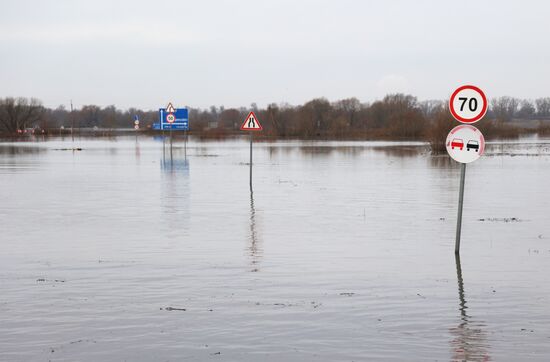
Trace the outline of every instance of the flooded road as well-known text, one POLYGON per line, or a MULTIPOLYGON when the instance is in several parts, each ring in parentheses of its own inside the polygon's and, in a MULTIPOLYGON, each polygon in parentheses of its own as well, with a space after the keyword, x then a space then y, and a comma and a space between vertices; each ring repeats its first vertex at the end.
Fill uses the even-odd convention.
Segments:
POLYGON ((0 361, 382 361, 417 360, 456 361, 548 361, 550 354, 550 197, 550 141, 538 140, 488 145, 488 154, 467 167, 461 258, 455 260, 454 243, 460 167, 447 156, 431 156, 423 144, 379 142, 279 142, 254 144, 254 193, 249 193, 248 139, 219 142, 190 142, 185 152, 182 142, 175 142, 171 156, 157 139, 120 138, 111 140, 76 140, 74 153, 70 140, 0 144, 0 361))

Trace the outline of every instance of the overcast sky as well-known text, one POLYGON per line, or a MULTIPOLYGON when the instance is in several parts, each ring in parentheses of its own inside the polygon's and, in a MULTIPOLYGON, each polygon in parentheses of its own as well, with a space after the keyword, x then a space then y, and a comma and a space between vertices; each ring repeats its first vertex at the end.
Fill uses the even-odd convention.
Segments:
POLYGON ((419 1, 321 1, 252 0, 232 1, 154 1, 2 0, 0 4, 0 97, 13 96, 38 97, 47 106, 68 105, 71 98, 78 107, 84 104, 115 105, 120 108, 137 107, 154 110, 170 101, 179 106, 207 107, 214 104, 231 107, 284 102, 299 104, 316 97, 327 97, 330 101, 354 96, 365 102, 379 99, 389 92, 409 92, 421 99, 446 99, 455 87, 464 83, 476 84, 484 89, 489 97, 508 95, 524 98, 550 96, 550 1, 419 1))

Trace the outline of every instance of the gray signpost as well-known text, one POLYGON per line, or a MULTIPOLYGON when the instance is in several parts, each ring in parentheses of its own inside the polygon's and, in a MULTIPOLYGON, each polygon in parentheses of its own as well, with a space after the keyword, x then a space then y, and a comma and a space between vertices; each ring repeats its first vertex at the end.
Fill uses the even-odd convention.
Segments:
POLYGON ((250 159, 249 166, 250 164, 249 171, 249 178, 250 190, 252 193, 252 178, 253 160, 253 133, 250 133, 250 159))
POLYGON ((452 115, 455 119, 463 124, 452 129, 448 135, 446 141, 446 150, 453 159, 461 164, 459 196, 455 244, 455 254, 459 256, 460 248, 465 182, 466 168, 466 164, 475 161, 483 154, 485 146, 485 142, 483 134, 475 127, 469 124, 477 122, 486 114, 488 106, 487 98, 481 89, 472 85, 465 85, 456 89, 451 96, 449 103, 449 108, 452 115))
POLYGON ((254 112, 250 112, 241 126, 240 130, 248 131, 252 131, 250 135, 250 150, 249 173, 249 178, 250 192, 253 193, 252 180, 253 154, 253 131, 259 131, 264 130, 254 112))
POLYGON ((458 210, 457 219, 456 233, 455 246, 455 254, 459 254, 460 248, 460 239, 461 235, 462 217, 463 208, 464 190, 465 182, 466 164, 462 162, 461 167, 460 185, 459 196, 458 210))

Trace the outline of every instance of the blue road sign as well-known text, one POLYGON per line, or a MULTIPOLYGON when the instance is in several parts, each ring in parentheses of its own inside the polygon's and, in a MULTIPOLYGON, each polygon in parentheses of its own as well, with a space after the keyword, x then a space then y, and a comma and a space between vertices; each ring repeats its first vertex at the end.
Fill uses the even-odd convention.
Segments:
POLYGON ((159 109, 159 113, 160 129, 163 130, 169 130, 171 129, 175 131, 185 131, 189 130, 188 109, 182 108, 176 109, 176 112, 174 113, 175 119, 173 123, 169 123, 167 120, 167 116, 170 114, 163 108, 159 109))

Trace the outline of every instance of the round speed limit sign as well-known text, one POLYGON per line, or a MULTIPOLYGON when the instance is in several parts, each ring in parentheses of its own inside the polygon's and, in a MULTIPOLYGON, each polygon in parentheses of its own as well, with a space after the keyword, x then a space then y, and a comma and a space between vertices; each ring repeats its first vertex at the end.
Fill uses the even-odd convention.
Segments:
POLYGON ((474 123, 480 120, 486 114, 488 107, 487 99, 483 91, 478 87, 471 85, 465 85, 456 89, 451 96, 449 103, 450 111, 453 117, 458 121, 462 123, 474 123))

